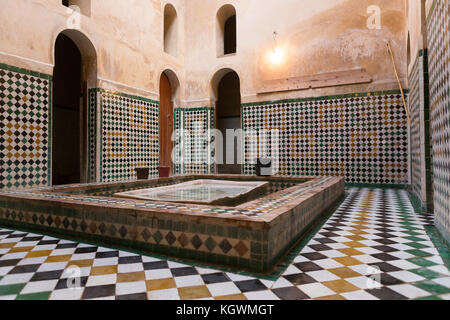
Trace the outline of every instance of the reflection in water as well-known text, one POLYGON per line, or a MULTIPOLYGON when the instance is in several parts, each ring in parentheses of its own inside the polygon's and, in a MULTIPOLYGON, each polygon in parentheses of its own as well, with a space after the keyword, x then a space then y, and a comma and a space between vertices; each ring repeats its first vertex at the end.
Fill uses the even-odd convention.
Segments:
POLYGON ((170 201, 210 201, 227 197, 232 197, 245 192, 249 190, 249 188, 242 187, 220 186, 207 185, 205 186, 188 186, 180 188, 170 191, 160 191, 144 193, 139 196, 153 200, 170 201))

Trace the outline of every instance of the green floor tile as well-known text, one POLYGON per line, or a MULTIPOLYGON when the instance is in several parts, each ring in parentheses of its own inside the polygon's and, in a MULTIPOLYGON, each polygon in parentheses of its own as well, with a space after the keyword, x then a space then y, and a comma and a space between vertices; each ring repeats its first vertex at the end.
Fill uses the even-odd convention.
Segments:
POLYGON ((426 241, 425 239, 420 238, 413 236, 408 236, 410 237, 405 237, 405 239, 415 242, 426 241))
POLYGON ((413 299, 416 300, 443 300, 440 297, 436 296, 426 296, 428 297, 424 297, 413 299))
POLYGON ((414 248, 419 249, 428 248, 429 246, 416 242, 412 242, 410 243, 406 243, 404 244, 414 248))
POLYGON ((429 279, 433 279, 442 277, 443 275, 440 274, 431 270, 424 268, 419 268, 421 269, 408 270, 411 272, 426 278, 429 279))
POLYGON ((42 293, 37 293, 21 295, 17 296, 16 300, 48 300, 50 296, 51 292, 40 292, 42 293))
POLYGON ((434 295, 438 295, 443 294, 450 293, 450 289, 436 283, 428 280, 429 281, 425 281, 417 283, 414 285, 434 295))
POLYGON ((12 295, 16 295, 20 293, 23 288, 24 288, 26 284, 16 284, 12 285, 4 285, 0 286, 0 296, 12 295))
POLYGON ((407 250, 404 252, 406 252, 413 255, 417 257, 428 257, 433 255, 429 253, 421 250, 415 249, 411 250, 407 250))
POLYGON ((439 233, 437 229, 435 227, 429 226, 425 226, 425 229, 427 232, 436 249, 437 249, 447 268, 450 270, 450 249, 445 241, 439 233))
POLYGON ((419 266, 424 267, 429 267, 437 265, 437 264, 428 260, 421 258, 411 258, 406 260, 413 263, 419 266))

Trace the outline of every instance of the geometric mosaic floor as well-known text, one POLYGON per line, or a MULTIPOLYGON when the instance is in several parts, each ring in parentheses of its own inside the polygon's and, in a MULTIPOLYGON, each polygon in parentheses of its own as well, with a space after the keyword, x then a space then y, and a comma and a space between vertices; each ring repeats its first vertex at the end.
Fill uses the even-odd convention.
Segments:
MULTIPOLYGON (((259 300, 282 299, 292 300, 303 299, 388 300, 401 299, 450 299, 450 272, 423 227, 433 224, 432 217, 416 214, 405 191, 361 188, 349 188, 346 199, 320 230, 301 251, 278 279, 271 281, 218 270, 195 267, 161 259, 34 234, 0 228, 0 300, 11 299, 54 299, 58 300, 99 299, 149 299, 153 300, 198 299, 238 299, 259 300)), ((442 253, 446 259, 450 255, 449 251, 442 253)))

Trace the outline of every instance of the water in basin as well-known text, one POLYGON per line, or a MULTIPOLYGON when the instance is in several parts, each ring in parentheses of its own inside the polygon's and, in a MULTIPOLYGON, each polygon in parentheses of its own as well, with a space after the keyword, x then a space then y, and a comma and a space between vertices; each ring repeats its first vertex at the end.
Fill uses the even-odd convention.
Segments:
POLYGON ((220 202, 225 199, 233 199, 237 197, 245 195, 251 192, 267 186, 268 182, 256 182, 215 180, 197 180, 169 186, 118 193, 114 196, 136 199, 157 201, 178 202, 186 202, 210 204, 220 202))

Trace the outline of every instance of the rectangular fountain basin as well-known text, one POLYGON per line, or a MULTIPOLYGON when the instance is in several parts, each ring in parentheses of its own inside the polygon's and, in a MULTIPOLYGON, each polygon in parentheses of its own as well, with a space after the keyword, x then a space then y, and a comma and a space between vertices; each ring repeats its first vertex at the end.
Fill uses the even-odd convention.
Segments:
POLYGON ((227 175, 212 175, 208 176, 192 175, 148 180, 111 183, 98 183, 51 187, 23 190, 0 190, 0 226, 26 230, 128 250, 194 262, 201 265, 225 267, 233 270, 269 273, 295 244, 323 214, 331 206, 344 195, 344 177, 262 177, 227 175), (222 188, 229 187, 224 194, 206 193, 199 197, 196 192, 212 186, 222 188), (193 203, 188 201, 214 201, 233 197, 235 203, 217 205, 193 203), (149 199, 121 198, 113 195, 123 193, 150 195, 149 199), (248 194, 265 190, 264 194, 253 197, 248 194), (179 198, 179 190, 191 190, 179 198), (243 196, 242 202, 235 200, 243 196))
POLYGON ((173 185, 125 192, 117 193, 113 195, 122 198, 128 198, 141 200, 160 201, 183 203, 203 204, 208 205, 232 205, 241 202, 246 198, 255 198, 259 194, 263 194, 266 190, 269 184, 268 182, 253 182, 237 181, 215 180, 206 180, 196 180, 173 185))

